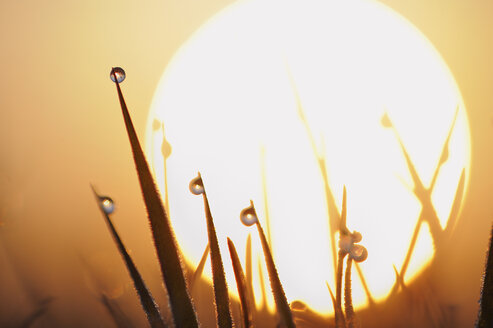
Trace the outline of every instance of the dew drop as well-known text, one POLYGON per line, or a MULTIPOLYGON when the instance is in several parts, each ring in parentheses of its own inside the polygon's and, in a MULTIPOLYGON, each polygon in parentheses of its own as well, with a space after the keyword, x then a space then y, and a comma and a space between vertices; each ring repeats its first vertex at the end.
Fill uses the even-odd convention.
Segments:
POLYGON ((203 182, 200 175, 199 175, 190 181, 189 187, 190 191, 195 195, 199 195, 204 193, 204 189, 203 182))
POLYGON ((386 113, 382 116, 381 121, 381 125, 385 128, 389 128, 393 127, 393 125, 387 113, 386 113))
POLYGON ((163 139, 162 148, 161 148, 164 159, 168 159, 171 154, 172 150, 172 148, 170 144, 166 139, 163 139))
POLYGON ((115 208, 115 206, 113 200, 109 197, 105 196, 101 196, 99 197, 101 209, 108 215, 114 212, 115 208))
POLYGON ((113 67, 110 73, 110 77, 113 82, 117 82, 120 83, 124 81, 126 77, 125 71, 120 67, 113 67), (115 79, 116 77, 116 81, 115 79))
POLYGON ((162 124, 158 119, 154 119, 152 126, 153 130, 160 130, 162 125, 162 124))
POLYGON ((363 246, 355 244, 351 249, 350 255, 353 260, 357 262, 362 262, 366 260, 368 255, 367 249, 363 246))
POLYGON ((362 236, 361 233, 357 232, 358 231, 353 231, 352 235, 353 243, 357 243, 361 241, 362 240, 362 236))
POLYGON ((252 204, 248 207, 242 210, 240 214, 240 218, 242 223, 247 226, 251 226, 256 223, 258 222, 257 214, 256 213, 255 209, 252 204))

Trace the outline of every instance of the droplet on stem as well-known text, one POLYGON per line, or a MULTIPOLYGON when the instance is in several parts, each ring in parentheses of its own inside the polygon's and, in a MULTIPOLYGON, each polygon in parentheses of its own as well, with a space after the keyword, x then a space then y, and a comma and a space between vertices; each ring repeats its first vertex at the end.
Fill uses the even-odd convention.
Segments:
POLYGON ((114 212, 115 208, 114 202, 113 201, 110 197, 104 196, 100 196, 99 199, 102 210, 108 215, 114 212))
POLYGON ((199 175, 190 181, 189 187, 190 191, 195 195, 199 195, 204 193, 204 189, 203 182, 201 178, 200 173, 199 175))
POLYGON ((124 70, 120 67, 113 67, 110 73, 110 77, 113 82, 117 82, 120 83, 124 81, 126 77, 126 74, 124 70))
POLYGON ((152 126, 153 130, 160 130, 162 126, 162 124, 158 119, 154 119, 152 126))
POLYGON ((381 125, 385 128, 389 128, 393 127, 393 125, 387 113, 386 113, 382 116, 381 121, 381 125))
POLYGON ((250 226, 257 223, 258 222, 258 218, 255 209, 252 203, 250 206, 242 210, 240 214, 240 218, 242 223, 247 226, 250 226))
POLYGON ((356 244, 351 248, 350 254, 351 258, 356 262, 361 262, 365 261, 368 255, 367 249, 363 246, 356 244))
POLYGON ((353 243, 358 243, 362 240, 362 236, 361 233, 357 232, 358 231, 353 231, 352 235, 353 243))
POLYGON ((172 148, 169 142, 165 139, 163 139, 162 146, 162 148, 161 148, 164 159, 168 159, 171 154, 172 150, 172 148))

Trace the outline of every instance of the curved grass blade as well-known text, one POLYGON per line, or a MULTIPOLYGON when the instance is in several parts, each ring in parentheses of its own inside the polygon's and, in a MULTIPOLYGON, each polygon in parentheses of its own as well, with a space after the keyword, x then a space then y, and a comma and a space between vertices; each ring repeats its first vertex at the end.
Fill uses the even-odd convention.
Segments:
POLYGON ((246 278, 247 290, 249 296, 250 306, 250 307, 254 313, 256 309, 255 296, 254 298, 253 288, 253 284, 252 261, 252 253, 251 234, 249 233, 247 237, 246 243, 245 262, 245 274, 246 278))
POLYGON ((261 263, 261 259, 262 258, 258 257, 258 261, 257 265, 258 269, 259 281, 261 289, 261 297, 262 311, 267 311, 267 296, 265 286, 264 276, 261 263))
POLYGON ((246 281, 245 276, 235 247, 232 241, 228 238, 227 240, 233 267, 239 295, 240 299, 242 316, 244 325, 245 328, 249 328, 253 327, 252 316, 250 309, 246 281))
POLYGON ((265 153, 265 149, 266 148, 262 147, 261 152, 261 161, 262 165, 261 169, 262 175, 262 190, 264 210, 265 218, 265 222, 267 234, 267 239, 270 246, 271 244, 271 252, 274 252, 272 245, 271 226, 270 221, 269 200, 268 195, 266 166, 265 153))
POLYGON ((493 226, 492 224, 488 256, 487 258, 483 280, 483 283, 481 291, 480 306, 476 328, 488 328, 493 327, 493 226))
POLYGON ((210 251, 209 243, 207 245, 197 267, 194 272, 192 278, 191 278, 189 287, 191 291, 192 291, 194 287, 202 275, 205 265, 207 259, 210 251))
MULTIPOLYGON (((290 308, 288 303, 281 283, 278 274, 267 240, 262 227, 257 219, 256 224, 257 228, 260 238, 262 246, 271 287, 276 305, 278 311, 282 321, 286 327, 291 328, 295 326, 290 308)), ((251 201, 251 207, 258 219, 254 206, 253 201, 251 201)))
POLYGON ((329 285, 326 281, 326 285, 329 291, 334 309, 335 324, 335 328, 345 328, 345 320, 344 315, 341 308, 337 303, 337 302, 329 285))
POLYGON ((233 327, 233 323, 231 314, 228 289, 225 276, 224 269, 219 247, 218 241, 208 200, 200 173, 198 175, 192 182, 202 187, 201 192, 203 199, 207 225, 211 264, 212 269, 214 293, 216 305, 217 324, 219 328, 233 327))
POLYGON ((110 218, 106 211, 103 208, 100 201, 100 197, 92 187, 92 189, 97 201, 103 215, 114 240, 123 259, 131 277, 143 308, 146 314, 148 322, 152 328, 164 328, 166 326, 160 314, 157 306, 143 279, 123 243, 110 218))
POLYGON ((446 161, 448 160, 449 156, 449 147, 450 141, 456 122, 459 110, 459 106, 457 106, 456 109, 453 119, 451 124, 445 141, 442 147, 442 150, 439 161, 433 175, 432 180, 430 184, 429 190, 433 190, 439 173, 441 168, 446 161))
POLYGON ((465 185, 465 167, 462 171, 461 176, 459 181, 454 199, 445 230, 445 236, 450 238, 453 231, 456 225, 459 214, 464 193, 465 185))
POLYGON ((364 275, 363 272, 360 267, 358 262, 356 262, 354 263, 361 283, 367 297, 368 301, 370 307, 372 307, 376 304, 375 303, 374 299, 370 291, 364 275))
POLYGON ((298 90, 290 71, 289 67, 286 64, 286 69, 295 99, 299 117, 306 130, 309 141, 318 163, 324 185, 324 190, 326 198, 327 210, 327 214, 329 223, 330 243, 330 248, 332 255, 334 274, 334 279, 337 279, 336 273, 337 265, 337 250, 335 240, 335 235, 340 225, 340 215, 337 209, 335 199, 330 186, 329 181, 326 163, 324 155, 320 153, 316 144, 313 134, 306 117, 298 90))
POLYGON ((136 133, 119 84, 112 70, 124 120, 132 151, 144 200, 147 210, 154 243, 165 285, 168 292, 170 304, 174 322, 177 327, 192 327, 194 328, 199 326, 196 314, 190 297, 188 292, 183 270, 181 266, 180 255, 172 229, 146 160, 136 133))

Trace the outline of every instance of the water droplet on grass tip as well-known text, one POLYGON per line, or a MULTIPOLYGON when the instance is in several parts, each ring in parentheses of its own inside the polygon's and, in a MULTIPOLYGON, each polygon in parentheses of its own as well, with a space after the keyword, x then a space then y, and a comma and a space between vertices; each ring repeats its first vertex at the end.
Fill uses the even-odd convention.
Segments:
POLYGON ((204 189, 203 182, 200 175, 199 175, 190 181, 189 187, 190 191, 195 195, 199 195, 204 193, 204 189))
POLYGON ((113 67, 110 73, 110 77, 113 82, 117 82, 120 83, 124 81, 126 77, 126 74, 124 70, 120 67, 113 67), (116 81, 115 79, 116 77, 116 81))
POLYGON ((113 200, 109 197, 105 196, 101 196, 100 198, 99 196, 100 204, 100 205, 103 211, 108 215, 114 212, 115 208, 115 206, 113 200))
POLYGON ((258 222, 257 214, 256 213, 255 209, 252 204, 248 207, 242 210, 240 214, 240 218, 242 223, 247 226, 250 226, 258 222))

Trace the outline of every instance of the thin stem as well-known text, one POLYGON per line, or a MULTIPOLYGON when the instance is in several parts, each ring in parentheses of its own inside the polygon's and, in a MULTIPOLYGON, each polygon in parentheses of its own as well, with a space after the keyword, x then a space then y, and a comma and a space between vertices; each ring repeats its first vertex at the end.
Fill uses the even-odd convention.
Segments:
POLYGON ((351 275, 352 257, 348 256, 346 269, 345 276, 345 291, 344 295, 345 301, 345 308, 347 328, 355 328, 355 316, 354 309, 352 303, 351 279, 351 275))

